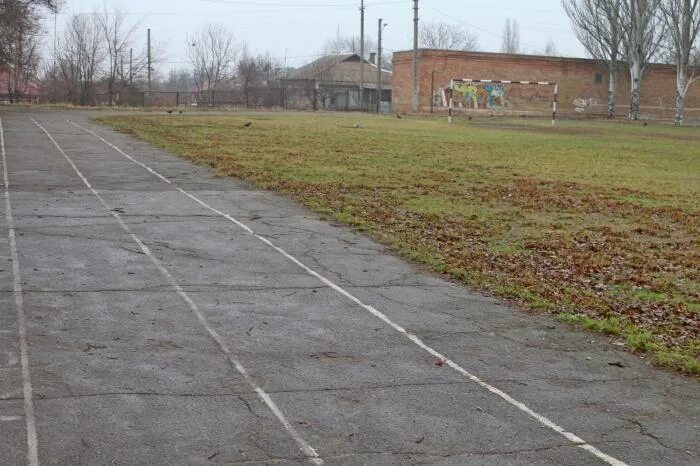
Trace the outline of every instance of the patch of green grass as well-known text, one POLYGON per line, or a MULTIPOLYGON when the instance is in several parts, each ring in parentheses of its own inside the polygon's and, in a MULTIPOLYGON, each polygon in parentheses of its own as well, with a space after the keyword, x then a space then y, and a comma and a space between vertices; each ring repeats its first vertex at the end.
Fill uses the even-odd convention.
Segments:
POLYGON ((661 301, 668 298, 668 297, 665 293, 657 292, 649 290, 639 290, 634 293, 634 296, 638 299, 644 301, 661 301))
POLYGON ((653 353, 653 362, 661 366, 674 368, 690 375, 700 375, 700 363, 696 357, 700 349, 700 345, 696 339, 683 350, 676 350, 670 349, 661 343, 650 331, 641 329, 637 326, 629 323, 626 319, 610 318, 593 318, 583 314, 561 313, 556 317, 559 321, 582 327, 588 330, 624 337, 627 348, 634 352, 653 353))
POLYGON ((624 334, 628 348, 634 351, 648 352, 651 351, 659 351, 663 348, 654 337, 650 331, 640 329, 636 326, 628 324, 624 330, 624 334))
POLYGON ((661 366, 670 367, 678 370, 690 375, 699 376, 700 374, 700 362, 696 355, 676 351, 662 350, 655 354, 653 362, 661 366))
POLYGON ((140 114, 103 117, 98 120, 215 170, 217 174, 245 179, 260 187, 286 193, 327 218, 351 225, 383 242, 402 255, 470 285, 519 302, 528 307, 554 313, 577 310, 592 317, 576 323, 602 333, 624 335, 631 349, 698 357, 691 344, 698 338, 697 327, 686 323, 698 320, 700 250, 700 134, 697 129, 639 125, 597 121, 563 121, 553 128, 546 121, 534 119, 460 119, 448 126, 442 118, 413 117, 401 119, 354 114, 170 115, 140 114), (631 330, 624 316, 633 314, 639 331, 631 330))
POLYGON ((505 242, 498 242, 490 245, 490 249, 493 253, 498 254, 502 254, 506 255, 517 254, 523 251, 523 249, 520 245, 504 243, 505 242))
POLYGON ((557 316, 558 321, 580 326, 589 330, 595 331, 611 335, 620 335, 623 333, 624 327, 621 319, 615 317, 597 318, 592 318, 584 314, 578 314, 562 313, 557 316))

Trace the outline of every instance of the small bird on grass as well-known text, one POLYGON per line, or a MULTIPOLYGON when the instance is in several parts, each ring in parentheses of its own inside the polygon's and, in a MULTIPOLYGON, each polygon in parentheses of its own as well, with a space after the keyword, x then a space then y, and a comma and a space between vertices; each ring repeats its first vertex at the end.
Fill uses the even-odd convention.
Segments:
POLYGON ((247 128, 251 126, 252 126, 253 123, 249 121, 249 122, 246 123, 242 126, 247 128))
POLYGON ((173 112, 173 110, 167 110, 168 115, 169 114, 172 114, 173 112))
POLYGON ((402 119, 401 115, 400 114, 396 114, 397 119, 402 119))

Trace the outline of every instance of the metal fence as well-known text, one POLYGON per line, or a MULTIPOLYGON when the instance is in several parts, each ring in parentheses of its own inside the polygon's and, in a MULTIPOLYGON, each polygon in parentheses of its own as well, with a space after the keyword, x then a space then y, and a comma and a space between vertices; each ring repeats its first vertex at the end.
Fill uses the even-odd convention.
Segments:
POLYGON ((50 96, 39 95, 23 94, 0 94, 0 104, 43 104, 51 102, 50 96))
MULTIPOLYGON (((344 86, 279 87, 269 88, 251 88, 244 90, 188 92, 166 91, 141 91, 125 90, 111 94, 105 93, 95 93, 84 99, 91 106, 115 106, 157 108, 177 107, 204 108, 259 108, 295 110, 362 111, 375 112, 377 108, 376 101, 376 89, 366 89, 363 95, 356 87, 344 86)), ((27 104, 70 103, 70 99, 65 96, 14 94, 0 94, 0 104, 27 104)), ((386 90, 383 94, 381 112, 389 112, 391 108, 391 92, 386 90)))
MULTIPOLYGON (((370 111, 376 111, 376 92, 365 90, 365 103, 361 102, 359 89, 353 89, 346 87, 325 87, 317 88, 295 87, 277 87, 275 88, 251 88, 246 90, 187 92, 165 91, 123 91, 112 95, 112 105, 119 106, 148 107, 185 107, 208 108, 224 107, 231 108, 274 108, 294 110, 370 111)), ((110 96, 104 92, 94 96, 94 105, 101 106, 110 105, 110 96)), ((387 108, 388 102, 383 102, 383 109, 387 108)))

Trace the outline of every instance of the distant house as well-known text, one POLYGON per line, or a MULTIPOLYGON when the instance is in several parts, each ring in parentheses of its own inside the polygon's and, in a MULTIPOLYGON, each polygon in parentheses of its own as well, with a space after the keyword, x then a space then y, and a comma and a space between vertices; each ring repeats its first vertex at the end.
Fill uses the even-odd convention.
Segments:
MULTIPOLYGON (((307 109, 321 109, 343 111, 368 109, 369 110, 376 108, 378 79, 378 66, 372 61, 362 60, 358 54, 341 54, 324 56, 287 74, 285 78, 281 80, 286 108, 307 109), (360 100, 361 68, 364 62, 364 82, 362 86, 364 90, 364 103, 360 100)), ((381 72, 381 94, 382 108, 385 112, 390 107, 393 77, 392 72, 384 69, 381 72)))
POLYGON ((41 93, 41 88, 39 84, 30 79, 24 79, 15 72, 15 69, 10 66, 0 66, 0 102, 32 101, 38 98, 41 93))

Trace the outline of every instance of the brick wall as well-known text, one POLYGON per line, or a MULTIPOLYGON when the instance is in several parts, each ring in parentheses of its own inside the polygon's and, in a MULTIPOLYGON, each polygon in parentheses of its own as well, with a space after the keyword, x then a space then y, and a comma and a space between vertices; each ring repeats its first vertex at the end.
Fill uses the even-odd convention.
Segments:
MULTIPOLYGON (((606 114, 607 107, 608 76, 606 70, 593 60, 583 59, 453 51, 419 50, 420 111, 429 111, 431 102, 431 80, 435 89, 448 86, 452 78, 542 81, 557 81, 560 86, 560 112, 569 113, 606 114)), ((646 74, 642 86, 642 115, 672 118, 675 111, 675 67, 666 65, 652 65, 646 74)), ((411 108, 413 61, 413 51, 395 52, 393 63, 393 109, 398 112, 409 112, 411 108)), ((514 86, 506 86, 506 109, 517 111, 545 111, 550 89, 525 89, 514 86)), ((629 75, 624 67, 620 72, 618 87, 618 115, 626 115, 629 107, 629 75)), ((700 84, 691 85, 686 104, 686 117, 700 118, 700 84)))

